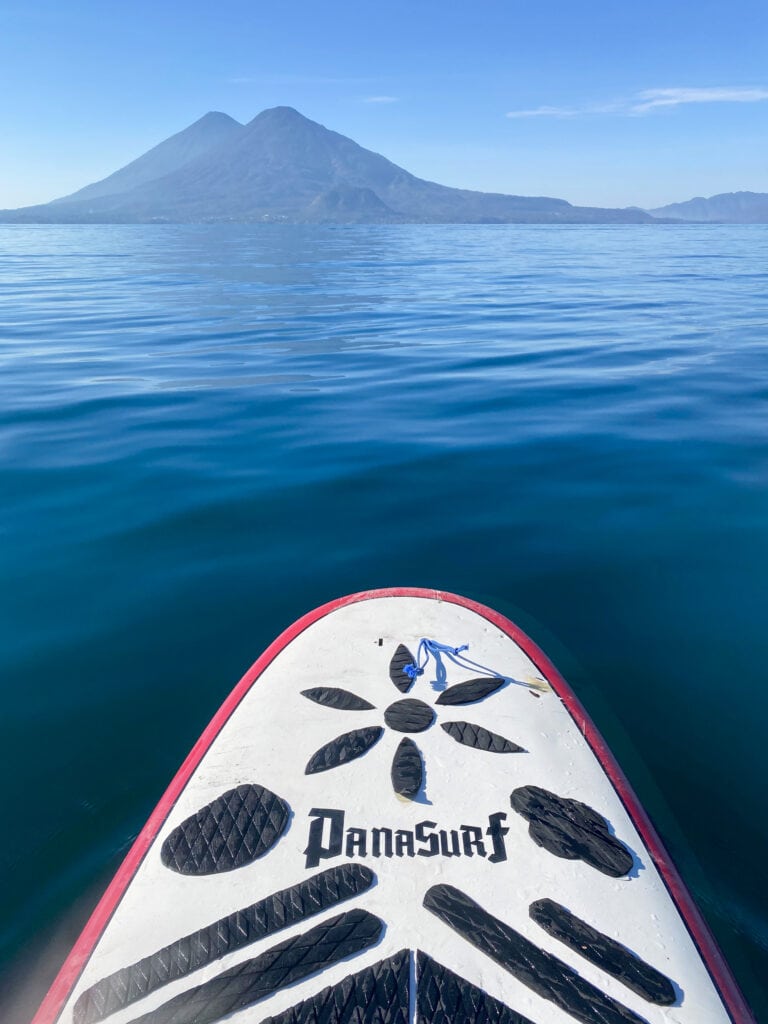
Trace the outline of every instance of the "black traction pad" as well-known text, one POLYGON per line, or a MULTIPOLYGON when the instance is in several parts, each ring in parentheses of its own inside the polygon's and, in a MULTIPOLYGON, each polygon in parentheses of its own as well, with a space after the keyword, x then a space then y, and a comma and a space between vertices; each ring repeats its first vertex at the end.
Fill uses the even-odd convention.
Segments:
POLYGON ((529 821, 529 834, 536 844, 558 857, 574 860, 580 859, 602 873, 618 878, 628 874, 632 869, 635 860, 629 850, 617 839, 611 835, 605 818, 589 806, 576 800, 563 798, 540 787, 524 786, 513 791, 510 798, 513 809, 529 821))
POLYGON ((356 954, 376 944, 385 926, 378 918, 364 910, 355 909, 329 920, 268 950, 255 958, 247 960, 196 987, 179 994, 158 1008, 135 1019, 131 1024, 210 1024, 253 1004, 329 966, 356 954))
POLYGON ((74 1007, 73 1016, 74 1024, 93 1024, 165 985, 256 941, 333 907, 367 890, 373 884, 374 876, 370 868, 355 864, 346 864, 316 874, 300 884, 280 891, 192 933, 99 981, 81 994, 74 1007))
POLYGON ((405 732, 422 732, 431 726, 435 717, 434 710, 428 705, 420 700, 412 698, 405 698, 392 704, 385 710, 384 717, 386 725, 396 731, 405 732))
POLYGON ((335 738, 315 752, 310 759, 305 770, 305 774, 313 774, 331 769, 358 758, 368 751, 381 737, 384 731, 382 727, 375 726, 353 730, 335 738))
POLYGON ((355 974, 347 976, 339 983, 322 991, 281 1013, 263 1020, 263 1024, 409 1024, 410 978, 410 954, 406 949, 393 956, 355 974))
POLYGON ((463 892, 449 885, 440 884, 428 889, 424 899, 424 906, 469 942, 546 1000, 550 1001, 584 1024, 648 1024, 645 1020, 623 1005, 602 992, 561 960, 537 946, 510 926, 490 914, 463 892))
POLYGON ((338 710, 374 710, 374 705, 345 689, 332 687, 316 687, 301 691, 301 695, 314 702, 338 710))
POLYGON ((420 752, 414 741, 406 737, 402 740, 398 746, 393 759, 391 771, 391 777, 393 788, 397 794, 407 799, 412 800, 419 794, 423 779, 423 766, 420 752))
POLYGON ((549 899, 541 899, 531 904, 529 909, 530 917, 548 933, 586 959, 617 979, 633 991, 648 1001, 661 1006, 672 1006, 677 1000, 675 988, 667 977, 619 943, 569 912, 565 907, 549 899))
POLYGON ((524 748, 505 738, 480 726, 464 721, 455 721, 441 724, 444 731, 459 743, 473 748, 496 753, 525 753, 524 748))
POLYGON ((482 677, 465 681, 451 686, 444 690, 437 699, 436 703, 440 705, 457 706, 477 703, 498 690, 505 684, 506 680, 500 677, 482 677))
POLYGON ((162 845, 160 858, 165 866, 182 874, 197 876, 229 871, 252 862, 270 850, 280 838, 289 823, 290 810, 286 802, 274 793, 260 785, 244 784, 226 792, 185 820, 171 832, 162 845))
POLYGON ((417 956, 417 1021, 421 1024, 532 1024, 531 1020, 521 1015, 420 951, 417 956))
POLYGON ((405 666, 415 664, 415 659, 409 649, 404 645, 400 643, 391 659, 389 666, 389 675, 391 680, 398 689, 403 693, 407 693, 413 684, 414 680, 404 670, 405 666))

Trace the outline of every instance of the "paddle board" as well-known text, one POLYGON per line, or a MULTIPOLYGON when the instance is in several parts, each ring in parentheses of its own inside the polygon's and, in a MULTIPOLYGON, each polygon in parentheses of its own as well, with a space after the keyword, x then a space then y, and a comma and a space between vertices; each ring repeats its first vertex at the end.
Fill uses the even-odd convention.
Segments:
POLYGON ((233 1024, 573 1024, 745 1024, 754 1020, 704 923, 631 789, 576 697, 543 652, 510 620, 468 599, 432 590, 391 589, 346 596, 305 615, 273 643, 240 681, 192 750, 127 856, 34 1018, 34 1024, 208 1024, 225 1019, 233 1024))

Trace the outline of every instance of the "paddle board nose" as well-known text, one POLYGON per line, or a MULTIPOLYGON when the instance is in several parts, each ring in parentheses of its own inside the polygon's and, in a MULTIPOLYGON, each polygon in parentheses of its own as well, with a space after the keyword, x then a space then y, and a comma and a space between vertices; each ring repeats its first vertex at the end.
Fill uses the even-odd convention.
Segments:
POLYGON ((463 597, 429 590, 395 589, 352 595, 315 610, 296 622, 261 655, 218 711, 162 798, 80 937, 33 1024, 206 1024, 220 1021, 279 1024, 563 1024, 747 1024, 753 1019, 710 934, 619 767, 566 682, 536 645, 505 617, 463 597))

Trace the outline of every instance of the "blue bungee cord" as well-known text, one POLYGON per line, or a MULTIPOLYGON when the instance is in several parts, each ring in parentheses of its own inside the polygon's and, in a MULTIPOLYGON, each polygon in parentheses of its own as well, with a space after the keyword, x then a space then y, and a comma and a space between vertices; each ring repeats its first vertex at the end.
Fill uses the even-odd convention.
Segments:
POLYGON ((456 647, 423 637, 418 646, 415 662, 404 666, 403 671, 409 676, 412 681, 423 674, 431 654, 434 658, 436 667, 436 681, 439 687, 443 687, 446 679, 446 670, 439 655, 444 654, 459 664, 458 656, 464 651, 469 650, 469 644, 464 644, 456 647))

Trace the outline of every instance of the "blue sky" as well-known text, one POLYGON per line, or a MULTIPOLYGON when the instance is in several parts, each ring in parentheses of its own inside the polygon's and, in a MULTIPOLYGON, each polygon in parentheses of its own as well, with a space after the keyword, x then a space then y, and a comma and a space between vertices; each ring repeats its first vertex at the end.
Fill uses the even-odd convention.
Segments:
POLYGON ((90 2, 0 2, 0 208, 46 201, 102 177, 211 110, 222 110, 245 122, 265 107, 286 104, 392 159, 418 175, 451 185, 529 195, 552 195, 585 205, 654 205, 725 191, 768 191, 768 5, 764 2, 660 2, 519 0, 388 0, 384 3, 301 0, 283 6, 258 0, 90 2))

